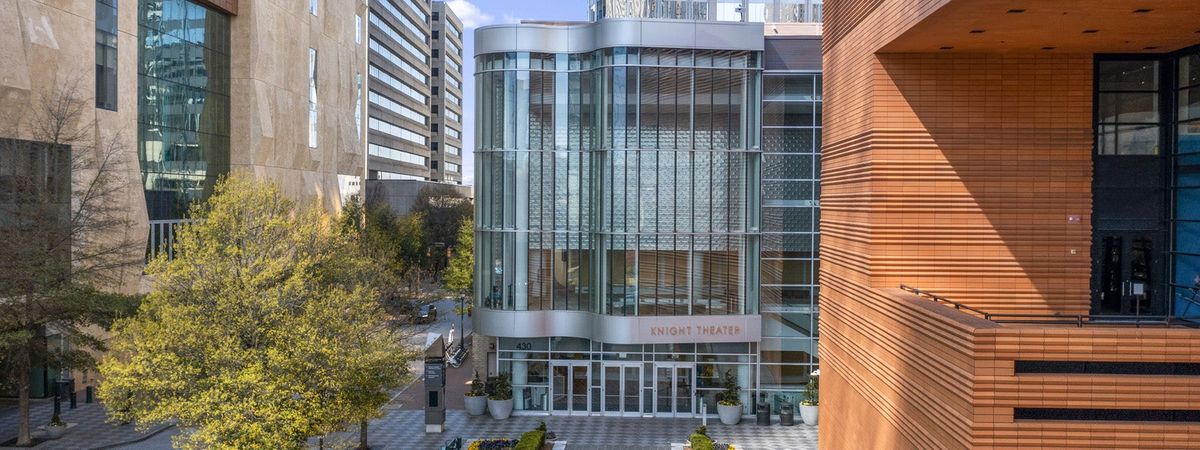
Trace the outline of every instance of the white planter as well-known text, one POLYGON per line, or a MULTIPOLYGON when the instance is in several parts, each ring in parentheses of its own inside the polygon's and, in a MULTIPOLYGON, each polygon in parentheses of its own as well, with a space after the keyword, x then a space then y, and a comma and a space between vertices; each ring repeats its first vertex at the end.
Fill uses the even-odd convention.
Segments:
POLYGON ((807 425, 813 426, 818 425, 818 406, 815 405, 811 406, 805 405, 800 405, 800 412, 803 422, 807 425))
POLYGON ((52 425, 48 425, 44 427, 46 434, 48 439, 55 440, 61 438, 64 434, 68 426, 63 425, 57 426, 52 425))
POLYGON ((721 423, 728 425, 735 425, 740 422, 742 415, 742 410, 741 405, 734 405, 730 406, 718 404, 718 413, 721 423))
POLYGON ((506 419, 511 415, 513 409, 514 403, 513 399, 503 400, 497 400, 487 399, 487 408, 491 416, 495 419, 501 420, 506 419))
POLYGON ((483 415, 487 409, 488 402, 486 396, 472 396, 466 395, 464 398, 465 408, 467 413, 472 416, 476 416, 483 415))

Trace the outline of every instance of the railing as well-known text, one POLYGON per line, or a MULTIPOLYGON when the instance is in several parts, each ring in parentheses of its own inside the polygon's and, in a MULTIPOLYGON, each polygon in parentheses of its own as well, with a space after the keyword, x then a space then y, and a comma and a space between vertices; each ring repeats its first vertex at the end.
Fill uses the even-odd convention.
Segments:
POLYGON ((996 313, 990 313, 924 290, 901 284, 901 289, 914 294, 920 297, 951 306, 958 310, 964 310, 976 314, 986 320, 998 323, 1016 324, 1063 325, 1080 327, 1087 326, 1132 326, 1136 327, 1149 326, 1170 327, 1174 326, 1191 327, 1200 327, 1200 322, 1177 316, 1147 315, 1114 315, 1068 314, 1055 313, 1045 314, 996 313))
POLYGON ((174 219, 170 220, 153 220, 149 221, 150 229, 147 243, 146 262, 148 263, 162 253, 166 253, 168 259, 174 258, 175 250, 176 234, 180 225, 193 223, 188 219, 174 219))

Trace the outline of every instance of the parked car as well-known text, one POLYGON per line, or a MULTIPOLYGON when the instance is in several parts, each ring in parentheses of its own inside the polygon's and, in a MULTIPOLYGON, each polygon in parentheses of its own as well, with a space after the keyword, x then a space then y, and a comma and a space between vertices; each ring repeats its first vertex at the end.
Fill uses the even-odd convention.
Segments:
POLYGON ((436 322, 438 313, 436 306, 432 304, 425 304, 419 308, 414 317, 414 322, 419 324, 436 322))

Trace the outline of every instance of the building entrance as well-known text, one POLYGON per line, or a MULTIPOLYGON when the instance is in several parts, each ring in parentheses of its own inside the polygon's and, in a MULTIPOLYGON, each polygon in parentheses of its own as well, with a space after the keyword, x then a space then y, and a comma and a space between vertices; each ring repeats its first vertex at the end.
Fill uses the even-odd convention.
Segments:
POLYGON ((603 401, 603 414, 610 416, 640 416, 643 408, 642 383, 642 362, 634 363, 603 363, 602 378, 601 382, 603 401))
POLYGON ((589 413, 590 398, 589 385, 591 364, 586 362, 554 362, 551 368, 551 392, 552 404, 551 413, 559 415, 585 415, 589 413))
POLYGON ((695 412, 694 403, 695 365, 684 363, 654 363, 654 415, 661 417, 692 417, 695 412))

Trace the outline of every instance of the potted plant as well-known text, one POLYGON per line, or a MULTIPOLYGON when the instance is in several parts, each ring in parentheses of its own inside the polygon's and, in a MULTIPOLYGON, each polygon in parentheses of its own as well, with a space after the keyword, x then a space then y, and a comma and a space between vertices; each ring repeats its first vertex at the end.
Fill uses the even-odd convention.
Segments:
POLYGON ((487 408, 487 396, 484 389, 484 383, 480 380, 476 371, 473 379, 470 383, 470 387, 464 396, 465 409, 470 416, 478 416, 483 414, 487 408))
POLYGON ((59 414, 55 413, 48 424, 44 428, 48 438, 53 440, 61 438, 67 428, 67 424, 61 420, 59 414))
POLYGON ((804 400, 801 402, 800 411, 803 422, 807 425, 814 426, 818 424, 819 386, 819 369, 810 374, 810 378, 805 387, 804 400))
POLYGON ((718 414, 722 423, 728 425, 735 425, 739 423, 742 415, 742 404, 739 396, 741 387, 737 385, 737 383, 731 371, 727 370, 724 376, 724 391, 718 394, 718 414))
POLYGON ((511 415, 513 408, 512 388, 507 375, 501 375, 496 381, 493 391, 487 398, 487 407, 490 414, 494 419, 502 420, 507 418, 511 415))

